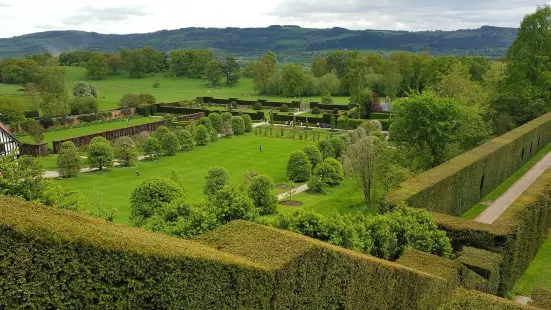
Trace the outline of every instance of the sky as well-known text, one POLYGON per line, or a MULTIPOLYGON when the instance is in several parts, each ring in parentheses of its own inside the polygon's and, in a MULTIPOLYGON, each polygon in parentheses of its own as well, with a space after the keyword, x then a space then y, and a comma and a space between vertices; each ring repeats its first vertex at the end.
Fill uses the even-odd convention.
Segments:
POLYGON ((37 32, 56 30, 78 30, 120 34, 152 32, 160 30, 190 27, 265 27, 271 25, 297 25, 310 28, 324 28, 339 27, 353 29, 423 30, 450 30, 470 28, 477 28, 483 25, 518 27, 524 15, 535 11, 537 6, 544 4, 546 0, 535 1, 529 0, 343 0, 209 0, 98 0, 92 1, 46 0, 0 0, 0 38, 4 38, 37 32))

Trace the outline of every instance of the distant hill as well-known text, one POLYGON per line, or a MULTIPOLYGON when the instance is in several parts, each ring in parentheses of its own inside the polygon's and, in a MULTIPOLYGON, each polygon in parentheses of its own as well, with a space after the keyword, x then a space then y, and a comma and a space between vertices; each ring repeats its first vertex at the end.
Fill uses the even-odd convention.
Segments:
POLYGON ((52 31, 36 33, 10 38, 0 39, 0 58, 19 57, 26 53, 35 53, 50 52, 56 54, 66 51, 81 49, 100 51, 117 51, 122 48, 135 48, 150 46, 162 51, 192 48, 209 48, 219 54, 257 55, 269 49, 284 55, 312 54, 337 49, 350 49, 383 51, 396 50, 404 50, 415 52, 426 50, 434 54, 476 55, 501 56, 512 43, 517 33, 517 29, 486 26, 476 29, 449 31, 426 31, 418 32, 371 30, 348 30, 343 28, 321 29, 311 29, 294 26, 272 26, 264 28, 185 28, 174 30, 165 30, 151 33, 118 35, 78 31, 52 31))

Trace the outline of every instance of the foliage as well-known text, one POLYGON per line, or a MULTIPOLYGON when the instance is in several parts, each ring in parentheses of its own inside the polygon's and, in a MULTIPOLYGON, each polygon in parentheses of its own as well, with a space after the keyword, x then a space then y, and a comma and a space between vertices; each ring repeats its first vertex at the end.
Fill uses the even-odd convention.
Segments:
POLYGON ((159 140, 160 140, 161 148, 164 154, 168 156, 172 156, 176 154, 180 149, 180 143, 179 139, 176 135, 176 134, 172 132, 168 132, 168 133, 162 135, 159 140))
POLYGON ((256 102, 253 107, 253 109, 258 111, 263 110, 263 106, 262 106, 261 102, 256 102))
POLYGON ((24 111, 22 105, 16 101, 6 97, 0 96, 0 122, 4 123, 9 124, 13 122, 19 122, 25 119, 24 111))
MULTIPOLYGON (((327 191, 327 184, 323 181, 321 177, 314 173, 307 183, 309 193, 320 194, 325 194, 327 191)), ((316 169, 313 170, 316 171, 316 169)))
POLYGON ((158 139, 160 141, 164 135, 170 133, 170 129, 168 127, 164 126, 159 126, 152 135, 158 139))
POLYGON ((257 61, 251 63, 251 70, 253 75, 253 79, 254 89, 258 91, 261 94, 265 94, 267 90, 268 80, 273 76, 277 69, 276 65, 277 61, 276 57, 270 50, 266 54, 257 61))
POLYGON ((231 122, 231 126, 234 134, 237 135, 243 135, 246 131, 245 121, 244 121, 243 117, 239 116, 233 116, 231 122))
MULTIPOLYGON (((208 118, 210 119, 210 123, 213 129, 218 133, 220 133, 222 126, 222 116, 218 113, 213 112, 215 113, 209 113, 208 118)), ((208 128, 205 124, 202 125, 204 125, 208 128)), ((201 122, 200 120, 200 122, 199 125, 201 122)))
POLYGON ((34 200, 39 198, 41 190, 43 186, 43 171, 41 163, 38 159, 28 156, 23 156, 18 159, 14 153, 0 157, 0 171, 2 175, 0 178, 0 195, 18 196, 28 200, 34 200))
POLYGON ((206 128, 209 133, 213 128, 213 125, 211 119, 208 117, 203 117, 197 121, 196 124, 197 126, 202 125, 206 128))
POLYGON ((207 175, 205 178, 206 182, 204 186, 203 192, 205 196, 210 197, 214 196, 217 192, 224 188, 229 182, 229 172, 226 168, 220 167, 213 167, 208 170, 207 175))
POLYGON ((97 53, 90 58, 86 64, 86 68, 87 70, 86 74, 86 78, 94 80, 101 80, 105 78, 109 73, 110 69, 107 63, 104 55, 97 53))
POLYGON ((159 141, 156 137, 152 136, 151 136, 146 139, 144 144, 142 148, 144 155, 148 156, 150 158, 154 158, 160 155, 162 151, 162 149, 161 145, 159 141))
POLYGON ((45 130, 44 127, 37 122, 33 122, 29 124, 25 130, 26 133, 30 135, 35 143, 40 143, 42 142, 44 138, 44 134, 45 130))
POLYGON ((169 179, 158 177, 153 177, 145 180, 134 190, 130 198, 131 202, 131 219, 135 225, 140 226, 144 224, 157 210, 181 197, 183 194, 182 189, 173 181, 169 179))
POLYGON ((58 152, 57 165, 58 171, 61 177, 69 178, 77 176, 80 171, 80 162, 78 150, 74 143, 67 141, 62 144, 59 153, 58 152))
POLYGON ((144 104, 155 104, 156 102, 156 100, 154 96, 150 94, 144 93, 142 93, 138 95, 139 103, 139 105, 144 104))
POLYGON ((245 128, 245 132, 252 132, 253 127, 252 124, 252 119, 250 115, 248 114, 244 114, 242 117, 244 121, 245 128))
MULTIPOLYGON (((222 183, 216 185, 218 188, 212 194, 208 195, 209 201, 216 210, 216 214, 219 224, 224 224, 234 220, 244 219, 245 220, 252 220, 256 218, 258 214, 258 210, 253 203, 253 201, 245 194, 234 187, 227 185, 220 187, 222 183)), ((218 178, 222 176, 217 176, 218 178)))
POLYGON ((233 134, 232 126, 230 121, 223 120, 220 134, 225 137, 227 138, 231 138, 232 137, 234 133, 233 134))
POLYGON ((113 152, 113 148, 110 143, 104 142, 96 142, 88 145, 88 161, 91 168, 97 168, 102 171, 104 167, 108 168, 113 166, 113 160, 114 156, 113 152))
POLYGON ((282 104, 279 110, 281 112, 289 112, 289 109, 287 105, 286 104, 282 104))
POLYGON ((321 109, 320 111, 319 107, 315 106, 317 107, 314 107, 311 111, 312 114, 317 115, 321 114, 321 109))
POLYGON ((309 146, 305 146, 303 150, 305 154, 306 154, 313 169, 315 169, 317 165, 321 163, 323 161, 323 157, 318 147, 311 145, 307 145, 309 146))
POLYGON ((195 143, 193 136, 188 130, 182 129, 180 128, 179 130, 175 130, 175 133, 177 136, 181 146, 182 151, 189 151, 194 149, 195 143))
POLYGON ((234 57, 230 56, 226 56, 224 61, 221 65, 221 72, 224 77, 225 77, 226 81, 226 85, 231 86, 233 86, 237 84, 239 80, 240 72, 240 66, 238 62, 236 61, 234 57))
POLYGON ((306 154, 302 151, 295 151, 291 153, 291 154, 287 164, 287 178, 295 182, 302 182, 307 181, 310 177, 312 171, 312 167, 310 163, 309 159, 306 154))
POLYGON ((123 95, 119 101, 119 106, 122 108, 129 108, 134 107, 134 108, 138 107, 141 103, 141 101, 138 95, 133 93, 128 93, 123 95))
POLYGON ((128 167, 133 165, 138 158, 138 153, 134 141, 130 137, 124 136, 117 139, 114 144, 115 146, 115 155, 121 165, 128 167))
POLYGON ((340 158, 345 149, 345 144, 344 140, 339 137, 331 137, 333 138, 329 138, 329 142, 330 142, 335 152, 335 157, 333 157, 337 159, 340 158))
POLYGON ((344 179, 344 173, 343 168, 340 162, 333 158, 327 158, 319 165, 314 170, 313 174, 321 179, 325 184, 332 185, 337 185, 341 183, 344 179))
POLYGON ((297 64, 288 64, 283 69, 283 78, 281 87, 282 93, 285 96, 294 97, 302 95, 303 92, 306 87, 306 79, 303 71, 301 67, 297 64))
POLYGON ((198 125, 196 128, 195 138, 195 142, 199 145, 204 146, 208 145, 210 140, 209 139, 209 134, 207 128, 203 125, 198 125))
POLYGON ((173 50, 171 53, 170 69, 177 76, 184 76, 188 78, 203 78, 205 69, 211 60, 213 60, 213 55, 210 50, 202 49, 193 49, 191 50, 173 50))
POLYGON ((229 112, 223 112, 222 115, 222 120, 225 121, 230 122, 230 124, 233 116, 230 112, 229 112))
POLYGON ((248 196, 252 201, 255 206, 260 209, 260 215, 266 215, 273 214, 277 213, 276 208, 277 198, 274 192, 274 182, 269 176, 265 175, 257 175, 251 179, 249 186, 248 184, 247 192, 248 196))
POLYGON ((203 78, 209 82, 209 87, 214 87, 219 84, 220 80, 222 77, 222 67, 221 63, 217 60, 211 60, 206 65, 203 78))
POLYGON ((89 114, 98 112, 98 103, 94 97, 75 97, 67 101, 70 107, 71 115, 89 114))
POLYGON ((325 139, 317 142, 317 146, 320 151, 322 155, 323 159, 330 158, 336 158, 336 153, 332 143, 329 139, 325 139))
POLYGON ((363 137, 352 144, 348 145, 342 155, 343 165, 346 175, 354 179, 359 188, 361 189, 364 195, 364 201, 369 209, 371 206, 371 193, 373 186, 373 182, 375 163, 375 158, 373 140, 371 137, 363 137))

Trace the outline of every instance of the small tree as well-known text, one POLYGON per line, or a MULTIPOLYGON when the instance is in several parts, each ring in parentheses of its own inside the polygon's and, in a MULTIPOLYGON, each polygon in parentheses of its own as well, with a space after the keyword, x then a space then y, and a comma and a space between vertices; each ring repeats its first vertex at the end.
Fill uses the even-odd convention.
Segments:
POLYGON ((318 140, 317 146, 321 153, 324 159, 329 158, 329 157, 334 158, 336 157, 335 153, 335 149, 333 147, 332 143, 327 139, 319 141, 318 140))
POLYGON ((133 108, 138 107, 141 103, 141 101, 138 95, 133 93, 128 93, 123 95, 119 101, 119 106, 122 108, 133 108))
POLYGON ((340 158, 346 146, 344 140, 338 137, 333 137, 328 140, 332 146, 335 153, 335 157, 333 157, 337 159, 340 158))
POLYGON ((73 142, 67 141, 62 144, 58 154, 57 162, 57 166, 60 176, 66 178, 73 177, 77 176, 80 170, 80 162, 78 150, 73 142))
POLYGON ((277 198, 274 192, 274 182, 269 176, 265 175, 259 175, 254 177, 253 177, 247 190, 248 195, 251 199, 256 207, 260 209, 260 215, 266 215, 273 214, 277 213, 276 208, 277 198))
POLYGON ((172 156, 176 154, 180 149, 180 142, 176 134, 170 132, 161 136, 160 142, 163 153, 168 156, 172 156))
POLYGON ((215 196, 216 192, 224 188, 228 184, 229 180, 229 172, 226 168, 220 167, 213 167, 207 172, 207 176, 205 178, 206 182, 203 189, 204 196, 210 197, 215 196))
POLYGON ((24 110, 23 109, 23 105, 16 101, 12 99, 5 97, 0 97, 0 114, 2 114, 0 117, 0 121, 7 124, 14 122, 19 122, 25 120, 24 110))
POLYGON ((364 193, 364 200, 369 209, 371 205, 371 193, 375 162, 374 145, 371 137, 365 137, 348 146, 343 154, 344 169, 347 175, 353 178, 364 193))
POLYGON ((302 182, 307 181, 310 177, 312 171, 312 167, 308 158, 306 154, 302 151, 294 151, 290 156, 287 166, 287 178, 295 182, 302 182))
POLYGON ((222 123, 222 116, 218 113, 213 112, 215 113, 209 113, 208 118, 210 119, 212 126, 213 129, 218 133, 222 132, 221 131, 222 123))
POLYGON ((309 160, 312 167, 313 168, 314 168, 323 161, 323 157, 320 151, 317 147, 312 145, 307 145, 309 146, 304 147, 303 151, 307 156, 309 160))
POLYGON ((150 137, 146 139, 143 148, 144 155, 148 156, 151 160, 152 159, 160 155, 162 149, 159 141, 156 137, 152 136, 150 136, 150 137))
POLYGON ((196 127, 195 142, 199 145, 204 146, 208 145, 210 140, 209 138, 209 134, 207 129, 204 125, 200 125, 196 127))
POLYGON ((136 226, 141 226, 160 209, 164 206, 179 198, 184 194, 181 188, 173 181, 166 178, 155 177, 144 180, 134 191, 131 196, 131 218, 136 226))
POLYGON ((231 123, 233 132, 236 135, 241 135, 245 133, 245 122, 242 116, 233 116, 232 119, 231 123))
POLYGON ((44 131, 45 131, 44 127, 37 122, 33 122, 29 124, 28 124, 26 130, 25 128, 26 133, 30 135, 35 143, 40 143, 43 141, 44 137, 44 131))
POLYGON ((181 149, 184 151, 192 151, 195 145, 195 142, 192 135, 189 131, 184 129, 182 129, 175 131, 175 133, 180 141, 181 149))
POLYGON ((245 123, 245 132, 252 132, 253 127, 252 126, 252 119, 250 115, 248 114, 244 114, 242 117, 245 123))
POLYGON ((133 165, 138 158, 138 153, 134 141, 130 137, 124 136, 115 141, 115 151, 116 157, 122 165, 127 167, 133 165))
POLYGON ((102 142, 91 143, 88 147, 88 161, 91 168, 97 168, 102 171, 104 167, 113 167, 113 159, 114 155, 113 152, 113 148, 110 143, 102 142))

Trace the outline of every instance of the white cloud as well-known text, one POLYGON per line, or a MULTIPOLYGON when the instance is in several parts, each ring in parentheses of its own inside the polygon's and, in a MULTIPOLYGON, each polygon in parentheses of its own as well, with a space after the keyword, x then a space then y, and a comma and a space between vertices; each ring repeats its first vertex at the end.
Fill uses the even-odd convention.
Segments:
POLYGON ((354 29, 385 29, 408 30, 476 28, 486 24, 500 26, 518 26, 524 15, 534 11, 539 2, 535 0, 465 0, 461 1, 447 0, 419 0, 415 1, 399 0, 344 0, 340 1, 328 0, 236 0, 232 1, 222 0, 203 1, 189 0, 174 1, 170 0, 101 0, 76 2, 67 0, 58 0, 53 3, 41 0, 0 0, 0 37, 8 37, 46 30, 78 30, 108 33, 138 33, 189 27, 262 27, 277 24, 291 24, 307 27, 323 28, 338 27, 354 29))

